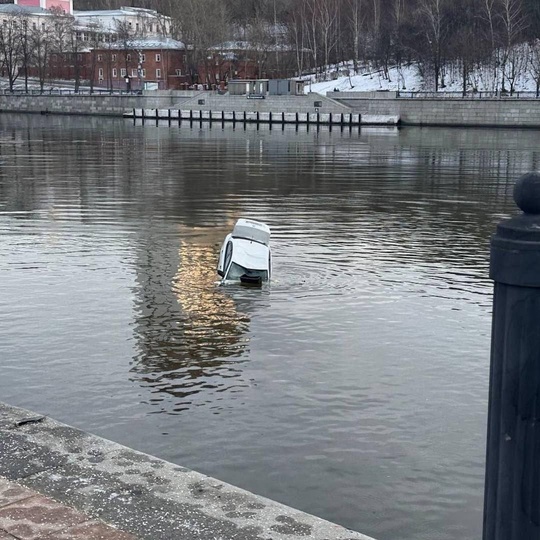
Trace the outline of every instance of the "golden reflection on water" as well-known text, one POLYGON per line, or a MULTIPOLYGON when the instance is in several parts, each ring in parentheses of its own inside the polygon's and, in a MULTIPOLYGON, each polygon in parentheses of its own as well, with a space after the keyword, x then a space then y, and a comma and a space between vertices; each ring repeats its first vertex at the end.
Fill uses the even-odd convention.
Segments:
MULTIPOLYGON (((250 383, 242 380, 241 357, 248 353, 250 317, 239 309, 237 303, 217 281, 216 267, 219 250, 219 244, 213 235, 191 229, 180 228, 178 251, 159 256, 146 256, 145 261, 156 261, 149 264, 142 264, 139 270, 144 276, 139 275, 141 306, 148 303, 150 298, 155 306, 157 298, 162 305, 146 314, 142 308, 137 330, 140 352, 132 369, 132 378, 142 386, 150 389, 152 396, 148 402, 160 405, 163 411, 173 414, 188 409, 202 400, 210 405, 217 400, 211 394, 237 390, 250 383), (164 260, 175 267, 161 266, 164 260), (172 398, 174 403, 164 404, 172 398)), ((155 243, 149 242, 147 249, 159 251, 155 243)))
POLYGON ((187 346, 194 345, 193 355, 200 348, 213 348, 216 357, 236 355, 241 354, 248 339, 241 338, 249 322, 249 317, 239 311, 235 302, 217 282, 216 266, 219 248, 206 237, 202 243, 199 237, 196 242, 181 240, 179 252, 180 265, 172 283, 172 289, 177 299, 185 318, 183 331, 187 346))

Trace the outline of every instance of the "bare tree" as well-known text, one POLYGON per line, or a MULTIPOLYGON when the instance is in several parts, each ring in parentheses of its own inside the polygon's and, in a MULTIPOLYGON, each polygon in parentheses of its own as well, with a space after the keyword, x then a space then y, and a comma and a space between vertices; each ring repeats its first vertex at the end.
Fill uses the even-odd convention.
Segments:
POLYGON ((531 76, 535 82, 536 89, 536 97, 540 97, 540 39, 535 39, 529 46, 529 58, 528 71, 531 76))
POLYGON ((355 73, 358 73, 360 58, 360 49, 361 37, 363 30, 365 18, 364 7, 365 0, 346 0, 346 14, 347 12, 346 20, 349 26, 352 40, 352 45, 353 65, 355 73))
POLYGON ((274 38, 271 25, 261 16, 259 14, 248 22, 246 37, 247 38, 246 51, 257 65, 257 74, 258 78, 262 78, 264 73, 266 73, 267 65, 271 51, 275 48, 274 38))
POLYGON ((491 61, 493 73, 493 90, 498 91, 498 84, 500 61, 500 51, 497 45, 496 34, 496 25, 498 17, 497 11, 498 5, 498 0, 481 0, 482 6, 480 13, 481 19, 486 23, 487 29, 487 36, 489 40, 491 55, 491 61))
POLYGON ((6 74, 8 78, 10 91, 13 92, 15 82, 19 75, 20 68, 24 59, 23 45, 21 37, 21 15, 17 13, 7 15, 0 26, 0 59, 2 67, 2 72, 6 74))
POLYGON ((186 56, 192 81, 201 82, 199 70, 203 68, 207 83, 214 83, 215 79, 212 75, 215 71, 215 62, 220 63, 220 45, 230 37, 230 25, 225 4, 220 0, 176 0, 170 4, 173 23, 180 37, 186 44, 186 56))
POLYGON ((81 37, 81 33, 74 23, 70 25, 68 38, 69 56, 70 56, 73 68, 74 88, 75 93, 79 91, 81 79, 81 73, 83 62, 83 51, 86 52, 83 46, 83 42, 81 37))
POLYGON ((74 24, 74 17, 66 13, 62 9, 56 8, 51 9, 52 16, 49 23, 51 32, 51 52, 55 54, 59 58, 64 60, 56 65, 62 66, 63 72, 55 75, 70 79, 73 75, 72 69, 73 65, 73 60, 71 50, 71 42, 74 24))
POLYGON ((39 83, 41 93, 44 91, 44 85, 49 73, 50 52, 53 44, 53 35, 50 23, 46 22, 41 28, 37 26, 30 31, 30 45, 32 53, 31 56, 31 65, 34 67, 39 83))
POLYGON ((135 43, 138 36, 135 28, 127 21, 117 20, 115 23, 115 32, 117 40, 116 40, 118 51, 122 53, 123 56, 124 66, 126 77, 129 77, 129 66, 131 62, 131 54, 139 54, 135 49, 135 43))
POLYGON ((439 87, 444 87, 444 68, 443 64, 444 48, 446 42, 448 30, 446 15, 444 11, 446 0, 419 0, 419 14, 421 19, 424 36, 430 51, 430 59, 434 74, 434 79, 435 91, 439 91, 439 87))
POLYGON ((515 71, 517 68, 516 63, 521 64, 519 57, 513 50, 527 26, 527 22, 522 7, 521 0, 499 0, 501 8, 499 17, 502 25, 503 33, 502 60, 501 59, 502 81, 502 91, 506 92, 505 83, 506 80, 510 82, 512 93, 514 89, 515 71))
POLYGON ((321 29, 321 33, 324 56, 324 65, 329 66, 331 62, 331 55, 336 48, 338 43, 338 30, 339 12, 340 4, 339 0, 319 0, 319 7, 318 11, 319 15, 319 24, 321 29))
POLYGON ((288 38, 294 49, 296 70, 297 76, 301 76, 304 72, 304 68, 306 44, 305 19, 305 2, 301 1, 297 3, 296 8, 292 10, 288 18, 286 25, 288 32, 288 38))
MULTIPOLYGON (((84 29, 88 37, 87 43, 88 53, 88 74, 90 90, 91 94, 94 89, 94 83, 97 66, 97 51, 101 49, 105 40, 105 35, 109 38, 111 34, 105 33, 103 25, 99 23, 91 23, 84 29)), ((108 77, 109 80, 112 77, 108 77)))
POLYGON ((29 28, 30 23, 29 16, 25 13, 20 13, 20 19, 19 28, 20 34, 22 53, 22 68, 24 72, 25 92, 28 93, 28 71, 30 66, 31 56, 31 48, 29 28))
POLYGON ((510 85, 509 90, 511 95, 515 92, 516 84, 520 77, 526 73, 529 62, 529 55, 528 57, 529 50, 526 44, 521 44, 519 45, 514 45, 510 50, 506 60, 504 72, 503 71, 504 78, 510 85))

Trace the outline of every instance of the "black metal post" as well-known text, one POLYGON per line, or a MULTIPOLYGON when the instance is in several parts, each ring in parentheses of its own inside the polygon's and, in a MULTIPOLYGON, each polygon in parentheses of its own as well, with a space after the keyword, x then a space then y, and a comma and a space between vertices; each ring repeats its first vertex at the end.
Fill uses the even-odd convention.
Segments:
POLYGON ((520 178, 514 187, 514 200, 524 214, 500 223, 491 243, 490 277, 495 281, 492 336, 484 514, 483 540, 538 540, 540 536, 540 173, 530 173, 520 178))

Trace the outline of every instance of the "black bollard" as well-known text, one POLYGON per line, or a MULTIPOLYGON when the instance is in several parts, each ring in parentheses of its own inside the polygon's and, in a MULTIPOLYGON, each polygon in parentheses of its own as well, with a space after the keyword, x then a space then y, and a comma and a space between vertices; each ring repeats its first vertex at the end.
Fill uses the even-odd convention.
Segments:
POLYGON ((520 178, 514 187, 514 200, 524 214, 500 223, 491 243, 490 277, 495 281, 493 315, 485 491, 483 540, 540 540, 540 173, 530 173, 520 178))

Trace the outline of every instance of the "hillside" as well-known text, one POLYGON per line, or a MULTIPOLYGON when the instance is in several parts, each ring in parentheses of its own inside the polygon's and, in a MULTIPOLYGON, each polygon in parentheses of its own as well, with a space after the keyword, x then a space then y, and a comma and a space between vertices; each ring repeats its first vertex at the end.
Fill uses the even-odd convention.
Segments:
MULTIPOLYGON (((306 92, 312 91, 323 95, 336 89, 342 92, 361 92, 370 91, 397 90, 410 92, 421 91, 433 91, 432 83, 426 82, 420 73, 419 68, 416 64, 404 66, 400 69, 390 68, 386 79, 382 70, 363 68, 359 74, 354 74, 350 63, 336 67, 325 74, 326 80, 317 82, 315 75, 308 77, 306 87, 306 92)), ((469 73, 467 91, 492 92, 499 86, 503 75, 499 72, 496 80, 492 69, 487 67, 477 67, 469 73)), ((462 83, 460 69, 448 69, 444 87, 439 89, 440 92, 462 92, 462 83)), ((515 84, 515 91, 536 92, 536 83, 529 71, 525 70, 517 76, 515 84)))

